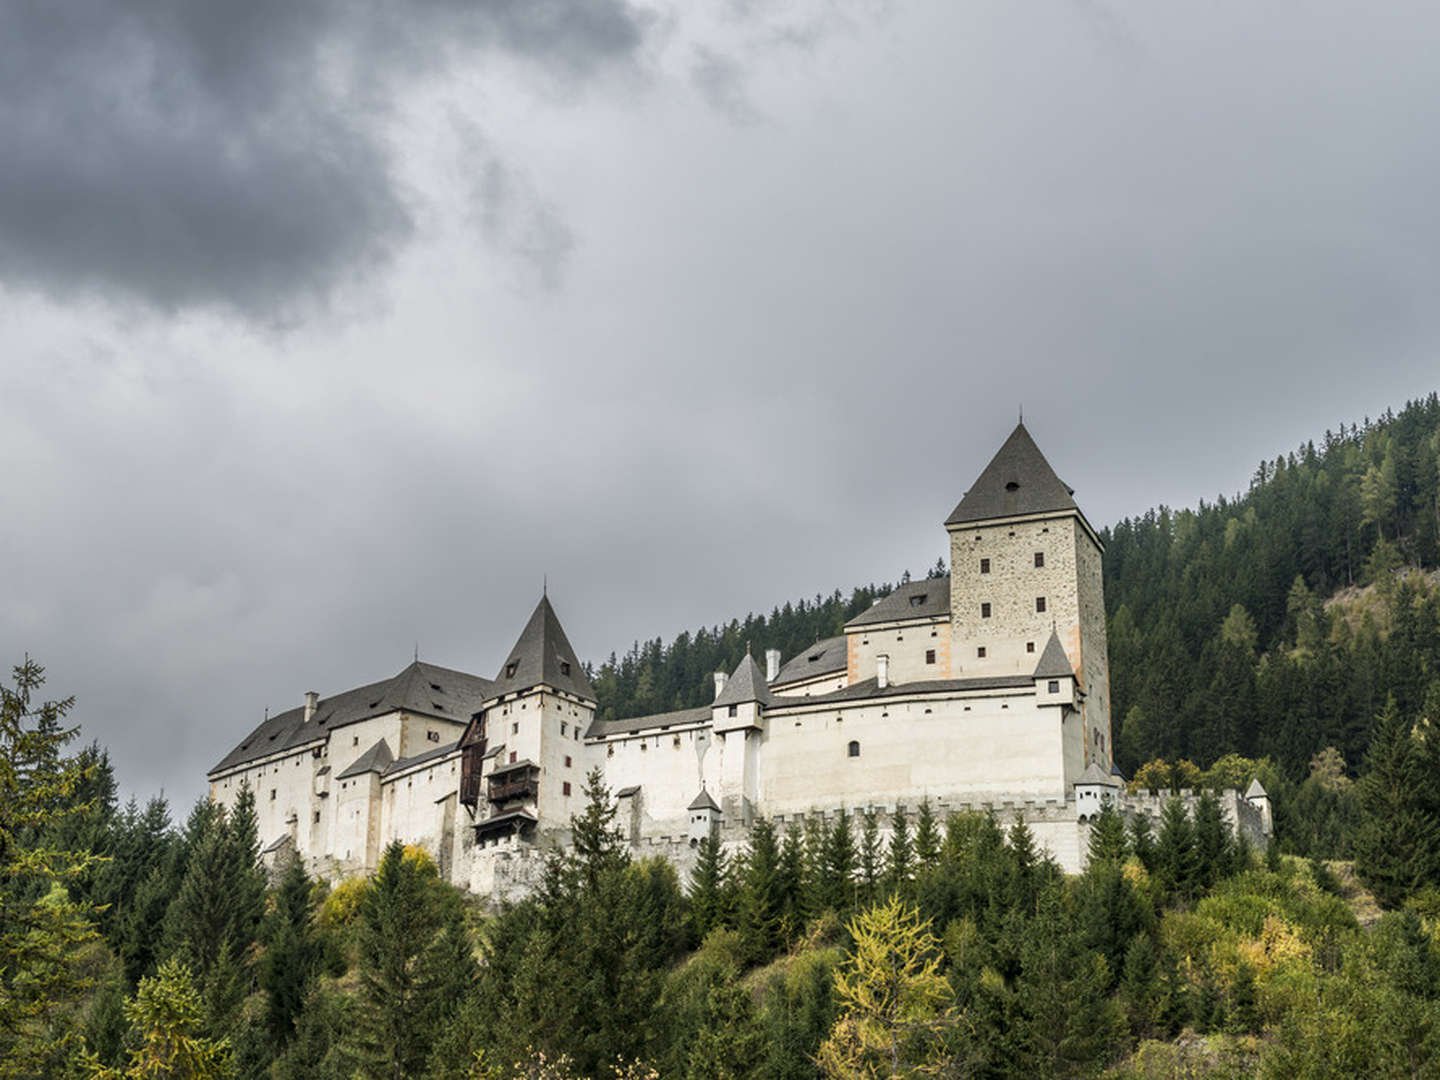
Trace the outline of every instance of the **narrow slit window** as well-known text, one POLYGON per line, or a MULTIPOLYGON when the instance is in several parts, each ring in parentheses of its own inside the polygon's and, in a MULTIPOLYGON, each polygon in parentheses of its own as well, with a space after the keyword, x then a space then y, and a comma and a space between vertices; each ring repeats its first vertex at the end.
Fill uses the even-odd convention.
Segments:
POLYGON ((1046 597, 1036 597, 1036 613, 1045 613, 1047 609, 1046 597))
POLYGON ((990 558, 982 558, 980 561, 980 574, 990 574, 990 558))

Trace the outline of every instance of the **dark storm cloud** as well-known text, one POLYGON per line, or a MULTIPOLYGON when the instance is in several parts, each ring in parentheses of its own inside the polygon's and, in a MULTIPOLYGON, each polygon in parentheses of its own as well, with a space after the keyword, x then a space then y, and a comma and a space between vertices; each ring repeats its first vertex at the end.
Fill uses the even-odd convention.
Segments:
MULTIPOLYGON (((385 103, 396 82, 434 75, 459 58, 481 62, 491 49, 532 61, 563 80, 575 80, 633 53, 643 37, 644 21, 624 0, 439 0, 375 5, 261 0, 239 4, 197 4, 179 0, 115 3, 80 0, 19 0, 0 6, 0 280, 62 298, 85 292, 168 308, 215 305, 269 317, 384 262, 413 229, 384 133, 385 103)), ((530 244, 545 259, 557 248, 560 225, 530 244)))

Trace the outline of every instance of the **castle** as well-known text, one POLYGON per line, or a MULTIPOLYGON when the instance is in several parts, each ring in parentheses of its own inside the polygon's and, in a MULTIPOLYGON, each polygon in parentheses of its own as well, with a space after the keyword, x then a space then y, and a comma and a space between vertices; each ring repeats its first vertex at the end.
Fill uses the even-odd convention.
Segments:
MULTIPOLYGON (((950 540, 950 575, 905 583, 828 638, 784 662, 775 650, 715 676, 715 697, 709 706, 623 720, 597 720, 595 693, 546 595, 491 679, 415 661, 394 677, 323 699, 309 692, 303 706, 269 717, 209 772, 211 796, 229 806, 247 783, 255 793, 261 837, 272 860, 300 858, 320 873, 358 873, 374 868, 385 845, 395 839, 429 848, 446 878, 495 900, 522 894, 535 882, 545 852, 567 843, 569 818, 583 808, 583 778, 598 766, 619 803, 619 821, 638 853, 664 854, 685 870, 699 839, 713 832, 737 848, 759 816, 787 825, 808 817, 876 810, 885 828, 896 809, 991 810, 1004 820, 1023 816, 1038 841, 1070 873, 1082 869, 1090 819, 1108 797, 1127 814, 1159 815, 1159 797, 1126 795, 1113 765, 1101 541, 1022 423, 1011 434, 944 522, 950 540)), ((1221 807, 1232 827, 1262 845, 1271 831, 1268 801, 1257 783, 1245 794, 1223 792, 1221 807)))

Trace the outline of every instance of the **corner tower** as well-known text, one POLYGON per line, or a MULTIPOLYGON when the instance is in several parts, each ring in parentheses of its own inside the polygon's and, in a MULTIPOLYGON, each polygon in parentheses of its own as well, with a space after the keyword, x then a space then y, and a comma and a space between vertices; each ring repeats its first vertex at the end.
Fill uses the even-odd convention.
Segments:
POLYGON ((955 678, 1033 674, 1039 665, 1053 631, 1078 681, 1084 749, 1078 768, 1099 760, 1108 771, 1112 752, 1101 542, 1073 499, 1073 491, 1059 479, 1023 424, 1017 426, 945 522, 951 544, 951 676, 955 678))

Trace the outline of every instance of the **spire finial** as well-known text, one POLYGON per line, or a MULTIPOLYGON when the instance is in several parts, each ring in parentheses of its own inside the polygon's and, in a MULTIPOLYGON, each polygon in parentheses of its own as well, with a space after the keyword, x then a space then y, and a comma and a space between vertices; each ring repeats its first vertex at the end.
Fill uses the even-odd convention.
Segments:
POLYGON ((414 661, 418 663, 418 640, 416 640, 414 648, 414 661))
POLYGON ((548 597, 548 573, 542 575, 542 597, 548 597))
POLYGON ((1023 425, 1023 401, 1019 406, 1019 423, 1023 425))

